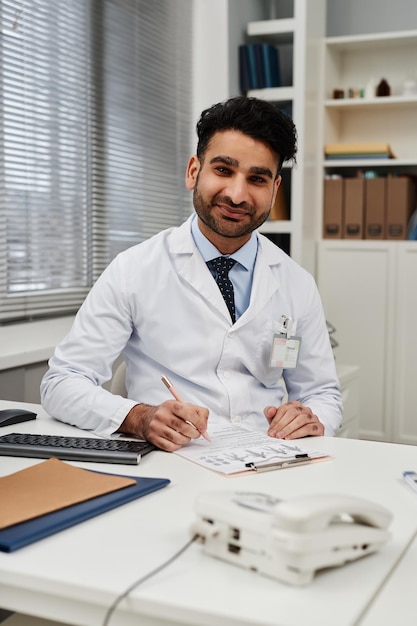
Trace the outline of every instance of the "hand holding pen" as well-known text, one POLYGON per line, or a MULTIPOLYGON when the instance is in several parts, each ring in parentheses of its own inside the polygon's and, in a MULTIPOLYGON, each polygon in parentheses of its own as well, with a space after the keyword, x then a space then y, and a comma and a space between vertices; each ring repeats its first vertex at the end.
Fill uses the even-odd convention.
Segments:
MULTIPOLYGON (((162 381, 168 389, 173 397, 178 401, 180 402, 184 402, 184 401, 176 389, 172 384, 170 380, 165 376, 161 376, 162 381)), ((208 441, 210 441, 210 437, 207 431, 201 432, 199 431, 202 436, 208 441)), ((197 430, 198 430, 196 426, 191 422, 188 420, 184 420, 186 423, 192 426, 197 430)))
POLYGON ((206 431, 209 412, 206 407, 184 402, 168 379, 164 383, 177 401, 167 400, 156 406, 143 403, 138 403, 133 406, 119 427, 118 432, 137 436, 153 444, 160 449, 169 452, 175 451, 187 444, 193 439, 198 439, 202 433, 208 441, 210 437, 206 431))

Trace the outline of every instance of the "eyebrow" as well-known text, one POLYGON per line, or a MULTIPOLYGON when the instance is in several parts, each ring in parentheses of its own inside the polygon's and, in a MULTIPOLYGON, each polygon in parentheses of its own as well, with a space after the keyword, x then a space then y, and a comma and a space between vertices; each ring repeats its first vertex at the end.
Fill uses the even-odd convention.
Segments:
MULTIPOLYGON (((217 155, 210 160, 210 164, 221 163, 233 167, 239 167, 239 161, 229 156, 217 155)), ((273 175, 270 169, 266 167, 252 166, 249 170, 250 174, 262 175, 266 176, 271 179, 273 179, 273 175)))

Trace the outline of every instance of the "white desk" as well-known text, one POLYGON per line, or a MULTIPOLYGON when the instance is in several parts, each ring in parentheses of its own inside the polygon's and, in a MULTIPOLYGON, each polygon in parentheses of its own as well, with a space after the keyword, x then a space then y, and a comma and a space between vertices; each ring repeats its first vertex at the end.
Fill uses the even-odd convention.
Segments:
MULTIPOLYGON (((384 620, 384 613, 378 613, 378 621, 366 621, 366 614, 372 615, 372 605, 397 565, 415 536, 417 529, 417 500, 401 480, 402 470, 417 468, 417 447, 334 438, 303 439, 303 447, 326 451, 334 457, 330 461, 273 472, 230 478, 219 476, 173 454, 155 452, 144 458, 139 466, 104 466, 100 464, 77 464, 87 468, 141 476, 167 477, 172 481, 169 487, 10 554, 0 553, 0 607, 48 619, 85 626, 101 626, 108 606, 133 582, 171 557, 189 539, 189 526, 195 519, 193 504, 198 493, 210 489, 263 491, 286 497, 308 493, 338 492, 365 497, 388 507, 393 513, 392 540, 378 553, 340 568, 324 571, 316 576, 311 585, 303 588, 291 587, 204 555, 200 544, 194 544, 175 562, 132 592, 112 616, 110 626, 173 626, 177 624, 203 626, 295 626, 302 624, 315 626, 392 625, 393 619, 384 620)), ((39 413, 37 421, 1 429, 4 433, 13 431, 64 434, 73 432, 73 428, 49 419, 37 405, 26 405, 39 413)), ((0 459, 0 474, 5 475, 40 461, 34 460, 4 457, 0 459)), ((400 604, 397 612, 402 626, 416 622, 405 622, 400 604)), ((396 600, 394 592, 389 598, 394 612, 396 600)), ((5 408, 18 403, 0 402, 0 408, 5 408)))
MULTIPOLYGON (((386 624, 399 624, 402 626, 414 626, 417 622, 416 577, 417 553, 417 538, 414 538, 413 542, 396 568, 391 575, 366 614, 362 622, 362 626, 380 626, 386 624)), ((416 495, 410 491, 409 495, 410 499, 416 498, 416 495)))

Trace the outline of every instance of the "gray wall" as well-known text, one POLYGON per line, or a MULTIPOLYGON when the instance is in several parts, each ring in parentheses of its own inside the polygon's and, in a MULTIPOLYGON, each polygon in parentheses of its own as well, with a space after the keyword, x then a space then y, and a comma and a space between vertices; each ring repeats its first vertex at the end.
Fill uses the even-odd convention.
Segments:
POLYGON ((327 0, 327 36, 339 36, 403 30, 412 30, 417 29, 417 0, 327 0))

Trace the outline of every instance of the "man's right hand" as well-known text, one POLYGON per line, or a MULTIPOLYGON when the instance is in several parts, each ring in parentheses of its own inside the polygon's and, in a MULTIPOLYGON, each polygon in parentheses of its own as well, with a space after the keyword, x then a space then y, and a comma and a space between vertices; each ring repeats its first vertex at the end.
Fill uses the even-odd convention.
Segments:
POLYGON ((163 450, 171 452, 177 450, 186 444, 192 439, 198 439, 207 429, 207 425, 209 412, 207 408, 174 400, 168 400, 158 406, 153 406, 142 404, 135 405, 130 411, 117 431, 127 434, 133 434, 146 440, 163 450))

